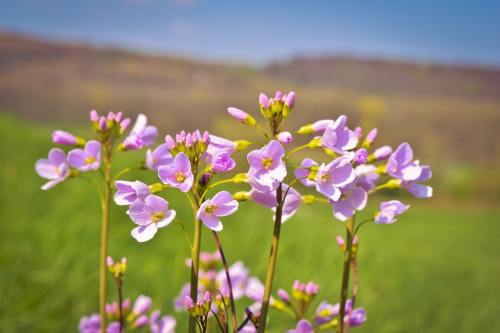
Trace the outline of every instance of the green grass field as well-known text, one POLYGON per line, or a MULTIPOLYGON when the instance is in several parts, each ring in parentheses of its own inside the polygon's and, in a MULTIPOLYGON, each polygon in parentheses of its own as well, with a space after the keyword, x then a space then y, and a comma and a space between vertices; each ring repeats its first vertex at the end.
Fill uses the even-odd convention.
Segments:
MULTIPOLYGON (((0 332, 76 332, 80 316, 96 311, 98 303, 98 250, 100 223, 98 202, 89 183, 77 179, 68 181, 45 193, 38 189, 43 182, 34 172, 34 162, 41 157, 45 157, 50 146, 51 125, 33 125, 0 114, 0 332)), ((364 306, 368 314, 368 323, 355 332, 500 332, 500 285, 497 280, 500 275, 500 210, 477 210, 450 205, 446 210, 431 201, 413 202, 413 208, 393 226, 368 225, 362 229, 359 259, 360 279, 359 305, 364 306)), ((145 244, 137 244, 129 234, 132 224, 124 213, 124 208, 114 206, 112 212, 110 254, 116 257, 127 256, 129 265, 125 285, 125 294, 134 298, 141 293, 152 296, 156 306, 166 313, 172 313, 172 300, 188 277, 188 272, 183 263, 188 251, 181 228, 174 224, 160 231, 153 240, 145 244)), ((295 217, 284 225, 275 286, 289 289, 294 278, 319 282, 321 289, 316 305, 322 298, 334 303, 338 300, 342 257, 335 244, 335 236, 344 232, 342 223, 334 221, 327 206, 304 206, 295 217)), ((238 213, 226 219, 221 237, 230 262, 243 260, 258 277, 263 278, 268 254, 272 225, 268 211, 249 203, 243 204, 238 213)), ((178 211, 178 215, 189 227, 192 217, 187 204, 177 192, 168 192, 166 196, 178 211)), ((272 312, 269 328, 274 332, 281 332, 292 326, 281 313, 272 312)), ((204 232, 203 249, 213 250, 212 237, 204 232)), ((178 332, 185 332, 184 314, 174 314, 179 319, 178 332)), ((132 158, 139 160, 143 153, 138 153, 132 158)), ((110 299, 115 297, 110 287, 110 299)))

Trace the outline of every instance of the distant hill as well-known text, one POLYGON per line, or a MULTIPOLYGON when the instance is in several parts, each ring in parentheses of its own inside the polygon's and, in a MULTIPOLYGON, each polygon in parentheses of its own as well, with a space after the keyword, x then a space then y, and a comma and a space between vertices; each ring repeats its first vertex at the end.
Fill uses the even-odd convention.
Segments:
POLYGON ((35 121, 62 121, 75 123, 87 118, 89 109, 108 110, 123 110, 130 114, 145 113, 164 130, 174 131, 184 127, 214 129, 221 133, 238 138, 241 127, 225 118, 225 110, 230 104, 257 113, 257 95, 261 91, 270 93, 276 89, 295 90, 298 96, 296 111, 288 124, 292 127, 323 117, 334 118, 343 113, 350 115, 352 123, 381 127, 382 140, 394 144, 405 138, 416 147, 419 156, 439 167, 452 184, 460 180, 462 170, 472 167, 497 194, 499 186, 486 181, 490 176, 492 164, 500 163, 500 141, 497 134, 500 121, 500 70, 468 66, 420 64, 396 61, 328 56, 296 59, 259 68, 242 65, 229 65, 200 62, 179 57, 150 55, 110 48, 97 48, 85 45, 56 43, 8 33, 0 33, 0 109, 35 121), (452 172, 447 169, 458 165, 459 169, 452 172))

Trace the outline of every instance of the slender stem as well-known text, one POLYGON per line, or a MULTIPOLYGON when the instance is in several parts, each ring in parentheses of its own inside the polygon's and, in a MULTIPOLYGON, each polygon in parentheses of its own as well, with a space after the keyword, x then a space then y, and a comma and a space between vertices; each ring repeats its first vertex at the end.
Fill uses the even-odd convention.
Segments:
POLYGON ((213 231, 213 235, 222 260, 228 286, 229 290, 230 305, 232 314, 231 318, 232 324, 233 332, 237 332, 238 330, 236 309, 233 295, 233 291, 231 279, 229 272, 228 264, 223 251, 221 242, 217 232, 213 231))
POLYGON ((216 312, 215 313, 212 309, 211 311, 212 313, 216 319, 217 322, 219 327, 223 333, 226 333, 226 331, 219 317, 216 312))
POLYGON ((104 192, 102 206, 101 242, 100 262, 99 289, 99 305, 101 320, 101 333, 106 333, 106 317, 105 308, 107 292, 107 269, 106 264, 107 250, 110 209, 111 187, 111 148, 105 144, 103 145, 104 179, 104 192))
POLYGON ((271 249, 268 264, 265 282, 265 287, 263 300, 259 322, 258 333, 264 333, 266 325, 269 306, 269 302, 272 290, 272 286, 276 264, 277 258, 280 234, 282 218, 283 199, 282 196, 282 184, 280 183, 278 187, 276 192, 276 196, 278 203, 276 210, 273 233, 271 249))
POLYGON ((287 159, 293 154, 304 149, 308 148, 309 146, 309 144, 305 144, 300 146, 299 146, 293 149, 285 155, 285 159, 287 159))
MULTIPOLYGON (((201 240, 202 225, 200 220, 195 218, 194 223, 194 237, 191 255, 192 262, 191 263, 191 272, 190 291, 190 295, 192 299, 196 302, 198 298, 198 285, 199 263, 199 259, 201 240)), ((189 316, 189 333, 195 333, 196 329, 196 322, 195 317, 189 316)), ((196 204, 194 212, 195 216, 196 216, 198 205, 196 204)))
POLYGON ((352 255, 352 248, 353 234, 355 223, 355 215, 346 222, 346 250, 344 256, 343 276, 342 281, 341 294, 340 309, 337 328, 337 333, 342 333, 344 328, 344 320, 348 290, 349 282, 349 278, 351 265, 352 255))
POLYGON ((123 300, 122 285, 122 281, 118 279, 117 284, 118 296, 119 316, 119 333, 122 333, 123 331, 124 321, 123 310, 122 306, 123 300))
POLYGON ((127 173, 129 172, 134 168, 129 167, 127 168, 125 168, 116 173, 116 174, 113 178, 113 182, 117 180, 118 178, 127 173))
POLYGON ((353 273, 353 287, 351 301, 351 310, 348 315, 344 329, 344 333, 347 333, 349 328, 351 315, 354 309, 355 305, 356 298, 358 291, 358 286, 359 280, 357 262, 357 258, 355 254, 352 259, 352 265, 351 265, 353 273))
POLYGON ((359 231, 360 227, 367 223, 370 222, 371 222, 375 220, 372 218, 365 220, 358 224, 355 229, 354 234, 355 236, 359 231))

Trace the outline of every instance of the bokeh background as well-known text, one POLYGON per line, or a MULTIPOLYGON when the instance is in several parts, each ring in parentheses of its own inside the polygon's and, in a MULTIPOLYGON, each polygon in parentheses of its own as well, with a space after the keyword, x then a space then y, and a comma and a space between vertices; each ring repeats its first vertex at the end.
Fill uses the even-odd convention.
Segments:
MULTIPOLYGON (((34 162, 49 151, 51 130, 61 128, 89 137, 88 111, 122 110, 130 116, 145 112, 163 135, 185 129, 202 128, 232 139, 256 138, 256 134, 232 121, 224 111, 230 105, 258 114, 257 93, 295 90, 298 102, 287 126, 291 131, 312 120, 348 115, 351 126, 379 127, 377 143, 395 145, 408 140, 420 161, 433 166, 435 195, 431 200, 418 201, 399 193, 413 208, 393 226, 366 226, 361 234, 359 303, 368 311, 368 322, 358 332, 500 332, 500 289, 500 171, 500 27, 498 3, 487 1, 421 1, 417 2, 319 1, 314 2, 276 1, 141 0, 67 1, 1 0, 0 9, 0 332, 75 332, 81 316, 97 310, 99 204, 87 182, 71 180, 43 194, 39 188, 43 182, 34 172, 34 162)), ((156 307, 173 314, 172 300, 189 275, 183 263, 188 251, 181 228, 174 226, 162 230, 154 240, 140 246, 128 235, 132 225, 120 207, 112 208, 110 251, 115 257, 126 256, 130 263, 124 290, 131 298, 143 293, 153 296, 156 307)), ((305 207, 284 226, 275 286, 289 289, 294 278, 317 281, 321 286, 320 299, 337 302, 342 259, 333 238, 342 232, 342 224, 334 220, 328 207, 305 207)), ((269 212, 249 204, 227 220, 221 237, 231 262, 243 260, 260 279, 264 276, 272 225, 269 212)), ((167 195, 185 221, 192 221, 187 204, 175 191, 167 195)), ((271 332, 281 332, 292 326, 282 314, 272 313, 271 332)), ((143 160, 143 152, 120 155, 117 167, 143 160)), ((154 174, 129 175, 153 182, 154 174)), ((213 250, 210 238, 204 237, 203 249, 213 250)), ((383 197, 379 196, 364 214, 369 214, 383 197)))

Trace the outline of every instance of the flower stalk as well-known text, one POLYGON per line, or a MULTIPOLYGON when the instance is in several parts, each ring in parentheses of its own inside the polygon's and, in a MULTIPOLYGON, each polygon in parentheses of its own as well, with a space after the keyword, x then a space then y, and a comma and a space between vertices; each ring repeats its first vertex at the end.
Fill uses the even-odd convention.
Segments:
POLYGON ((100 257, 99 288, 99 305, 101 320, 101 333, 106 333, 106 315, 105 310, 107 290, 107 267, 106 262, 109 224, 110 210, 110 204, 112 187, 111 166, 111 147, 107 144, 103 144, 103 151, 104 173, 104 186, 102 206, 101 242, 100 257))
POLYGON ((238 325, 236 309, 233 293, 233 289, 231 279, 227 262, 225 255, 223 251, 221 241, 216 231, 212 231, 219 253, 220 253, 227 281, 229 290, 229 294, 231 311, 231 322, 234 333, 238 332, 238 325))
POLYGON ((346 221, 346 250, 344 254, 344 261, 342 283, 341 289, 340 306, 337 329, 337 333, 344 333, 344 318, 346 310, 346 304, 349 285, 350 272, 353 256, 353 247, 352 245, 354 236, 355 220, 355 215, 346 221))
MULTIPOLYGON (((199 260, 201 241, 202 225, 201 220, 195 218, 194 223, 194 235, 193 244, 191 252, 191 269, 190 292, 190 297, 195 301, 198 297, 198 286, 199 264, 199 260)), ((196 333, 196 321, 195 317, 189 316, 189 333, 196 333)), ((195 204, 196 210, 199 208, 197 204, 195 204)), ((194 211, 195 216, 196 215, 196 211, 194 211)))
POLYGON ((269 308, 269 304, 272 288, 273 281, 277 258, 280 235, 282 220, 283 199, 282 192, 282 184, 280 183, 276 191, 276 196, 278 204, 276 211, 274 225, 271 248, 268 264, 265 282, 265 287, 259 322, 258 333, 264 333, 267 321, 267 317, 269 308))

